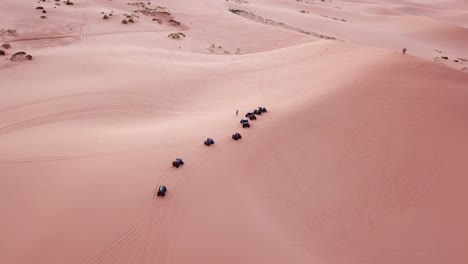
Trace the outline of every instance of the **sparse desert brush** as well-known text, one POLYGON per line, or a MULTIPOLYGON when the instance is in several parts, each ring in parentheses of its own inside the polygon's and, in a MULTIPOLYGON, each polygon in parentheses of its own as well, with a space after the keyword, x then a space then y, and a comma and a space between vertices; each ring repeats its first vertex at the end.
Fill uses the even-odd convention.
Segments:
POLYGON ((233 13, 238 15, 242 13, 243 12, 245 12, 243 10, 231 9, 228 10, 233 13))
POLYGON ((64 3, 67 5, 74 5, 74 3, 69 0, 68 0, 64 3))
POLYGON ((128 22, 125 18, 124 21, 123 19, 121 23, 124 24, 128 24, 128 22))
POLYGON ((0 56, 5 56, 6 54, 4 50, 0 50, 0 56))
POLYGON ((167 21, 169 22, 167 23, 169 23, 174 26, 179 26, 181 23, 175 20, 171 19, 167 21))
POLYGON ((106 15, 105 14, 102 18, 105 20, 109 19, 110 18, 106 15))
POLYGON ((48 17, 46 16, 40 16, 41 19, 46 19, 48 17))
POLYGON ((45 8, 41 6, 39 6, 35 8, 37 9, 35 10, 43 10, 45 8))
POLYGON ((1 47, 5 49, 10 49, 11 48, 11 44, 7 43, 4 43, 4 45, 3 43, 1 47))
POLYGON ((42 13, 47 13, 47 11, 46 10, 42 10, 42 13))
POLYGON ((12 29, 7 29, 1 28, 0 31, 0 36, 17 36, 18 34, 16 30, 12 29))
POLYGON ((186 36, 184 33, 179 32, 177 33, 172 33, 167 36, 174 39, 179 39, 183 37, 187 37, 186 36))
POLYGON ((26 54, 26 52, 21 51, 16 53, 11 56, 10 60, 15 62, 19 62, 27 60, 32 60, 33 57, 30 55, 26 54))
POLYGON ((26 54, 26 52, 20 51, 22 52, 18 52, 12 55, 14 56, 11 57, 20 56, 25 56, 26 54))
POLYGON ((130 23, 134 23, 134 21, 131 17, 128 21, 130 23))

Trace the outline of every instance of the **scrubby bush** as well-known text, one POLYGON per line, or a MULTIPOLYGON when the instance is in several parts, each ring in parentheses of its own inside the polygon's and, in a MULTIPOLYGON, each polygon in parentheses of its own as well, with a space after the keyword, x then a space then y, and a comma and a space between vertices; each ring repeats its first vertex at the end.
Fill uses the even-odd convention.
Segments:
POLYGON ((172 33, 167 36, 174 39, 179 39, 183 37, 187 37, 186 36, 184 33, 179 32, 177 33, 172 33))
POLYGON ((125 18, 124 21, 123 19, 121 23, 124 24, 128 24, 128 22, 125 18))
POLYGON ((181 23, 175 20, 172 19, 170 20, 167 21, 172 25, 177 26, 179 26, 181 23))
POLYGON ((0 56, 5 56, 6 54, 4 50, 0 50, 0 56))
POLYGON ((10 60, 16 62, 21 62, 27 60, 32 60, 32 56, 27 54, 23 51, 15 53, 11 56, 10 60))
POLYGON ((238 15, 246 11, 234 9, 229 9, 229 11, 233 13, 238 15))

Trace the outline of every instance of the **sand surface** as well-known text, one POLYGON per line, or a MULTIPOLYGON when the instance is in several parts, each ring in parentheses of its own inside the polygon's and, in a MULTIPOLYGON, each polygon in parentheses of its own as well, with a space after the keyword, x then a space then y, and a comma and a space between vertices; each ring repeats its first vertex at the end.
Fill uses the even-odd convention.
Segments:
POLYGON ((461 0, 351 0, 347 1, 289 0, 152 0, 144 1, 74 0, 72 5, 54 1, 1 0, 0 5, 0 44, 11 44, 0 59, 0 264, 123 264, 190 263, 411 264, 468 264, 468 207, 466 203, 468 162, 468 2, 461 0), (260 105, 269 110, 251 123, 251 128, 240 127, 241 116, 260 105), (165 198, 154 195, 159 185, 168 186, 165 198), (186 164, 177 169, 170 166, 175 158, 183 158, 186 164), (216 143, 208 148, 202 142, 210 136, 216 143), (237 142, 230 138, 237 131, 244 137, 237 142), (9 58, 22 50, 26 55, 9 58))

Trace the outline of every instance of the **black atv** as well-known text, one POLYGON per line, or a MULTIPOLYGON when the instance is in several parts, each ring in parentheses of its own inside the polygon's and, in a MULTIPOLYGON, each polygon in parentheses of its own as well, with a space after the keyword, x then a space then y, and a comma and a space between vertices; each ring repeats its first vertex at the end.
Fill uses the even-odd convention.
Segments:
POLYGON ((206 146, 210 146, 210 145, 214 144, 214 140, 210 138, 207 138, 204 142, 204 143, 206 146))
POLYGON ((244 118, 240 120, 240 124, 248 123, 249 120, 246 118, 244 118))
POLYGON ((247 122, 245 123, 243 123, 242 126, 244 128, 250 128, 250 124, 247 122))
POLYGON ((257 120, 257 118, 254 114, 249 116, 249 120, 257 120))
POLYGON ((263 113, 267 112, 267 109, 264 107, 258 107, 258 111, 263 113))
POLYGON ((236 133, 232 135, 232 138, 237 141, 238 140, 242 138, 241 134, 240 133, 236 133))
POLYGON ((164 197, 167 190, 166 186, 161 186, 158 188, 157 195, 158 196, 162 196, 164 197))
POLYGON ((172 166, 177 168, 185 163, 181 160, 183 159, 177 158, 176 160, 172 162, 172 166))

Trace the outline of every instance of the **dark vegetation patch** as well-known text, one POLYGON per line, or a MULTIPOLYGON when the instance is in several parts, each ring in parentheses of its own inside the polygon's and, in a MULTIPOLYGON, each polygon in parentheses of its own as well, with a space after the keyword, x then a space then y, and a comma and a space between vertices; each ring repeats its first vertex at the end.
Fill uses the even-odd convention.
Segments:
POLYGON ((229 11, 235 14, 255 22, 274 26, 298 32, 304 34, 312 36, 318 38, 330 40, 334 40, 337 38, 317 33, 304 30, 300 28, 288 25, 282 22, 277 22, 273 20, 256 15, 251 12, 243 11, 245 10, 233 9, 229 9, 229 11))

